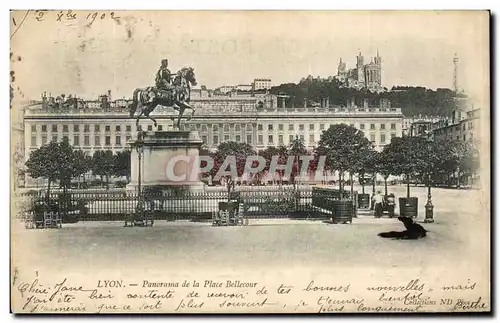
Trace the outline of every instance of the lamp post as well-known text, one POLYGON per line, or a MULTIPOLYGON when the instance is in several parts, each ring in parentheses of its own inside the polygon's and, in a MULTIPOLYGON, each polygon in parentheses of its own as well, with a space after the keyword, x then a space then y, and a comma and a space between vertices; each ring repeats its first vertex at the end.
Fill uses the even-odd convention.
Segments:
POLYGON ((431 186, 431 144, 432 140, 431 133, 430 130, 427 134, 427 150, 428 170, 427 183, 428 189, 427 202, 425 206, 425 217, 424 222, 427 223, 432 223, 434 222, 433 215, 433 209, 434 207, 432 203, 431 186))

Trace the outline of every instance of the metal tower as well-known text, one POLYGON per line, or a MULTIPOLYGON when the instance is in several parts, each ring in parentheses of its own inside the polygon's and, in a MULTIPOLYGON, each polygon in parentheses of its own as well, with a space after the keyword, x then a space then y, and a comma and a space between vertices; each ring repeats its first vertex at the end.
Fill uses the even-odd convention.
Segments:
POLYGON ((458 67, 459 59, 457 55, 457 53, 455 53, 455 55, 453 59, 454 66, 453 81, 453 90, 457 93, 459 92, 458 83, 458 67))

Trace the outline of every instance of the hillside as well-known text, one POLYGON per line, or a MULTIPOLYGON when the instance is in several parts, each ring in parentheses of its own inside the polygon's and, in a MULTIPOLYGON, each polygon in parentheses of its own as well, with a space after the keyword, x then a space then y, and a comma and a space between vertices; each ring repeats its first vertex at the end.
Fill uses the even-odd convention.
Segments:
POLYGON ((345 106, 348 99, 353 98, 358 105, 362 105, 363 99, 368 98, 372 104, 377 105, 380 98, 386 98, 390 100, 393 107, 401 108, 404 115, 408 117, 420 115, 435 116, 449 116, 452 111, 457 105, 457 95, 450 89, 440 89, 434 90, 423 87, 396 86, 391 89, 381 93, 374 93, 367 90, 358 90, 341 87, 337 80, 333 78, 325 79, 308 77, 301 80, 298 84, 292 83, 287 83, 271 88, 271 93, 291 96, 290 104, 297 106, 302 106, 305 99, 316 102, 321 102, 321 99, 328 97, 331 104, 345 106))

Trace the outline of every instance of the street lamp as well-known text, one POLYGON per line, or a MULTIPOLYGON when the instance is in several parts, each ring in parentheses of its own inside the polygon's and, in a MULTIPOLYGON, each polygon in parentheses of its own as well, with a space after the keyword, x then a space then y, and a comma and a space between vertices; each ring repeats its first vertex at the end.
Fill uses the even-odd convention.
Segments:
POLYGON ((427 150, 428 168, 427 173, 428 171, 427 181, 428 191, 427 202, 425 206, 425 217, 424 222, 427 223, 432 223, 434 222, 433 215, 433 209, 434 207, 432 203, 431 186, 431 149, 432 135, 431 137, 432 132, 428 130, 427 135, 427 150))

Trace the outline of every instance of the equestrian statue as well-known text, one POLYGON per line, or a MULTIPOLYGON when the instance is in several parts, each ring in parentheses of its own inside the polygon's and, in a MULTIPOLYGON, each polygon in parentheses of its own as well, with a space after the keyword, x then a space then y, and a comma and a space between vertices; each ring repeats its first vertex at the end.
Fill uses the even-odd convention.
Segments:
POLYGON ((161 65, 156 75, 155 82, 155 86, 136 89, 133 94, 133 102, 129 105, 130 117, 136 119, 136 124, 139 130, 139 120, 143 115, 153 121, 156 128, 157 121, 150 115, 158 105, 167 107, 171 107, 179 113, 177 121, 174 125, 175 128, 179 129, 181 119, 186 109, 190 109, 192 112, 187 121, 191 120, 195 112, 195 108, 189 104, 190 98, 191 86, 197 86, 193 67, 183 67, 176 73, 171 73, 168 67, 168 59, 161 60, 161 65))

